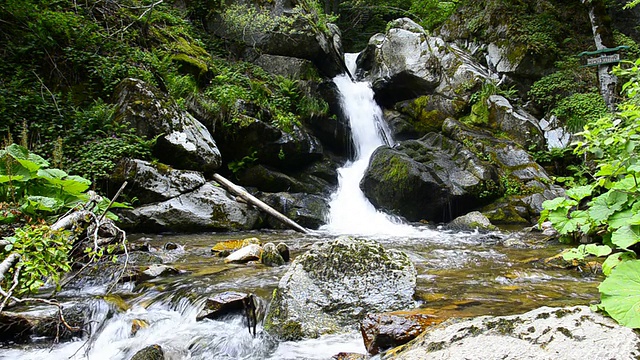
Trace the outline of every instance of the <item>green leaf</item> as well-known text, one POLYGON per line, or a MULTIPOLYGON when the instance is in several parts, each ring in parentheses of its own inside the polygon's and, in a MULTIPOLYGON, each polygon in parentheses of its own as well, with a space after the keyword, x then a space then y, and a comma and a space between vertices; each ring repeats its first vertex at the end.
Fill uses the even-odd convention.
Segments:
POLYGON ((17 161, 24 167, 31 171, 36 171, 41 168, 49 166, 49 163, 44 159, 38 155, 32 153, 27 149, 19 145, 15 144, 10 144, 6 149, 7 153, 17 161))
POLYGON ((558 197, 551 200, 548 200, 544 201, 542 205, 544 209, 549 210, 555 210, 561 207, 564 207, 569 208, 569 207, 577 205, 578 204, 573 201, 567 200, 566 198, 562 197, 558 197))
POLYGON ((27 199, 29 208, 39 211, 53 212, 58 210, 65 204, 61 200, 54 198, 42 196, 28 196, 27 199))
POLYGON ((640 225, 640 214, 630 209, 624 211, 613 214, 609 219, 609 226, 613 229, 617 229, 623 226, 632 225, 640 225))
POLYGON ((612 250, 609 246, 605 245, 589 244, 585 246, 585 252, 589 254, 593 255, 597 257, 607 256, 607 255, 611 254, 612 250))
POLYGON ((598 287, 601 294, 601 300, 602 308, 613 318, 622 325, 633 328, 640 328, 640 260, 631 260, 621 263, 612 270, 610 276, 605 279, 598 287))
POLYGON ((590 203, 589 214, 593 221, 599 224, 604 222, 612 215, 616 212, 622 209, 622 207, 626 204, 628 197, 626 193, 625 193, 612 190, 597 197, 590 203))
POLYGON ((611 239, 612 243, 621 248, 626 249, 640 241, 640 226, 623 226, 618 229, 612 233, 612 237, 611 239))
POLYGON ((566 194, 571 198, 577 201, 578 202, 585 198, 586 197, 591 196, 593 187, 589 185, 585 185, 583 186, 575 187, 568 190, 567 190, 566 194))
POLYGON ((627 251, 625 252, 621 252, 612 254, 604 261, 602 265, 603 273, 605 276, 609 276, 614 268, 621 263, 625 261, 632 260, 636 259, 636 253, 627 251))

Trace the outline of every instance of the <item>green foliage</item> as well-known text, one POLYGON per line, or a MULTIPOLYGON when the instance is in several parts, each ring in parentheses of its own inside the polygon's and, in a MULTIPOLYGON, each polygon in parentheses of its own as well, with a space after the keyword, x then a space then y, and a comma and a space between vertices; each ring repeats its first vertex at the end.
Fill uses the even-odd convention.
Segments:
POLYGON ((595 91, 590 93, 576 93, 562 99, 558 102, 556 107, 552 110, 552 114, 556 115, 565 125, 569 131, 576 132, 582 130, 585 125, 598 119, 604 116, 608 113, 608 109, 601 95, 595 91))
POLYGON ((68 254, 71 249, 68 234, 64 232, 54 231, 48 226, 41 224, 37 225, 27 225, 17 229, 14 236, 3 238, 11 243, 3 249, 4 257, 14 252, 21 256, 17 266, 8 271, 4 279, 0 279, 0 284, 6 283, 11 284, 16 268, 20 268, 20 274, 15 292, 16 296, 27 293, 34 293, 49 280, 58 285, 61 275, 72 270, 68 254))
POLYGON ((0 151, 0 202, 19 204, 22 213, 38 220, 64 211, 87 199, 85 192, 90 187, 90 181, 78 176, 69 175, 62 170, 49 168, 49 163, 39 156, 30 152, 25 148, 13 143, 0 151))
POLYGON ((427 30, 433 30, 442 25, 457 8, 462 1, 456 0, 452 1, 430 0, 413 0, 409 9, 410 13, 415 16, 417 22, 427 30))
POLYGON ((245 156, 241 159, 242 160, 230 162, 228 165, 229 170, 230 170, 235 174, 247 168, 257 161, 258 159, 256 155, 258 151, 254 151, 250 154, 252 155, 245 156))
POLYGON ((470 96, 471 112, 468 116, 463 117, 461 120, 465 123, 478 126, 486 125, 489 120, 489 110, 487 101, 491 95, 501 95, 508 99, 512 99, 517 95, 517 91, 513 88, 504 89, 500 87, 495 83, 491 81, 484 82, 481 88, 470 96))
POLYGON ((572 188, 567 191, 568 198, 557 198, 543 203, 544 210, 541 215, 541 221, 549 219, 563 237, 575 239, 584 235, 600 238, 603 243, 615 251, 605 262, 603 269, 609 276, 600 287, 602 301, 600 308, 626 326, 639 327, 640 323, 637 314, 637 303, 632 299, 640 294, 637 290, 637 273, 640 263, 635 259, 634 246, 640 242, 640 190, 638 183, 640 168, 638 149, 640 144, 640 58, 634 63, 627 64, 628 68, 615 70, 616 74, 631 79, 622 87, 626 100, 619 105, 619 111, 613 116, 605 117, 586 125, 580 134, 584 140, 577 143, 576 152, 593 158, 595 166, 592 182, 586 185, 572 188))
POLYGON ((640 328, 640 260, 630 260, 624 262, 617 266, 605 280, 600 284, 598 288, 601 294, 601 302, 598 307, 603 310, 622 325, 633 328, 640 328))

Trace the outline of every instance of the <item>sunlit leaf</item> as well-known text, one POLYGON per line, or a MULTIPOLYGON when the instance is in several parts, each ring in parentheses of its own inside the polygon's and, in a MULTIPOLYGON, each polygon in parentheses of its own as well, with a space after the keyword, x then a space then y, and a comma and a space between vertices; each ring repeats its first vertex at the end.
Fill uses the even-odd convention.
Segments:
POLYGON ((626 249, 640 241, 640 226, 623 226, 618 229, 612 233, 611 239, 612 243, 621 248, 626 249))
POLYGON ((602 267, 603 273, 605 276, 609 276, 612 270, 618 265, 622 262, 636 259, 636 253, 627 251, 625 252, 621 252, 612 254, 603 262, 602 267))
POLYGON ((567 196, 579 202, 580 201, 586 197, 590 196, 592 192, 592 186, 588 185, 584 185, 586 186, 581 186, 572 188, 566 191, 567 196))
POLYGON ((640 328, 640 260, 632 260, 623 262, 618 265, 611 271, 610 276, 603 281, 598 288, 601 294, 601 306, 608 314, 622 325, 633 328, 640 328))

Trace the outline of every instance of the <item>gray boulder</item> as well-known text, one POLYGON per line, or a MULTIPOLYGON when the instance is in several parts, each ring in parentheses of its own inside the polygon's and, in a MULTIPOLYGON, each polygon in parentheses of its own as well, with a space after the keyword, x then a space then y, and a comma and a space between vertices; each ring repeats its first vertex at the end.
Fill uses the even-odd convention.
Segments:
POLYGON ((375 206, 404 217, 411 221, 426 220, 442 222, 457 216, 459 212, 486 204, 492 199, 489 193, 485 194, 486 184, 498 182, 498 175, 496 167, 481 159, 458 142, 436 133, 430 133, 418 140, 411 140, 402 142, 394 148, 382 147, 376 150, 372 156, 369 166, 361 182, 361 187, 364 193, 375 206))
POLYGON ((318 73, 313 63, 308 60, 293 57, 267 54, 261 54, 253 63, 263 68, 267 71, 272 74, 294 79, 304 79, 314 77, 312 76, 318 73))
POLYGON ((566 308, 554 308, 544 307, 519 315, 495 317, 485 316, 457 322, 447 322, 428 329, 417 338, 382 359, 389 360, 421 360, 456 359, 483 360, 504 359, 508 360, 525 359, 538 360, 561 359, 572 360, 595 359, 637 359, 640 355, 640 337, 631 329, 620 326, 611 319, 592 311, 586 305, 566 308), (607 346, 602 346, 605 338, 607 346))
POLYGON ((405 254, 395 250, 386 250, 378 243, 368 240, 359 240, 347 237, 341 237, 329 243, 315 243, 309 251, 295 259, 275 290, 270 307, 266 317, 264 327, 266 331, 280 339, 291 340, 306 338, 314 338, 324 334, 342 331, 344 327, 352 327, 369 312, 376 312, 410 308, 414 306, 413 296, 416 283, 416 269, 405 254))
POLYGON ((176 103, 167 95, 150 85, 138 79, 126 78, 118 85, 115 92, 116 104, 115 118, 119 122, 128 124, 136 130, 137 135, 151 139, 159 135, 154 148, 154 155, 163 162, 179 168, 212 172, 221 166, 221 156, 215 142, 206 127, 188 113, 180 109, 176 103))
POLYGON ((224 190, 217 186, 215 182, 208 182, 193 191, 162 202, 149 204, 130 210, 124 210, 120 212, 120 225, 124 228, 142 232, 153 232, 172 231, 185 232, 208 231, 232 231, 254 229, 258 223, 259 215, 257 210, 243 203, 239 203, 224 190))
POLYGON ((124 159, 118 166, 111 178, 118 186, 126 180, 129 184, 127 190, 136 196, 140 204, 146 204, 163 201, 176 197, 182 194, 190 192, 205 184, 206 180, 200 172, 185 170, 177 170, 161 164, 153 164, 146 161, 134 159, 124 159))
POLYGON ((133 355, 130 360, 164 360, 165 358, 163 348, 159 345, 155 344, 146 347, 140 350, 133 355))
POLYGON ((446 116, 455 116, 454 111, 461 107, 457 102, 468 103, 471 94, 481 86, 488 79, 497 80, 469 54, 453 44, 447 43, 440 38, 427 35, 423 28, 408 18, 401 18, 390 23, 390 29, 384 34, 377 34, 372 37, 367 47, 358 60, 358 64, 364 71, 368 80, 372 82, 378 102, 387 107, 401 101, 416 98, 420 96, 436 94, 443 97, 437 99, 436 103, 447 102, 445 106, 451 113, 446 116))
POLYGON ((493 95, 488 98, 487 102, 489 113, 489 125, 506 133, 511 139, 522 147, 527 149, 531 147, 541 150, 545 148, 545 138, 539 122, 535 117, 518 107, 512 106, 508 100, 502 96, 498 95, 493 95))
MULTIPOLYGON (((305 228, 314 229, 318 228, 326 223, 326 217, 329 211, 327 199, 325 197, 311 194, 299 193, 291 193, 281 192, 279 193, 260 193, 259 198, 267 204, 305 228)), ((287 227, 277 220, 271 217, 266 220, 269 227, 279 229, 286 229, 287 227)))

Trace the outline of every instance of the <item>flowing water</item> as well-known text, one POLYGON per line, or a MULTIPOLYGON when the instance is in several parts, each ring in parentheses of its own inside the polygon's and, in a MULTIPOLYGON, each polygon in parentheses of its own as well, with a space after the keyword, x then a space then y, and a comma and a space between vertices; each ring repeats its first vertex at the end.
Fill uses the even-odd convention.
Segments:
MULTIPOLYGON (((557 254, 562 247, 558 245, 540 243, 523 249, 504 246, 505 233, 482 234, 471 232, 452 232, 403 224, 399 220, 377 211, 367 200, 358 187, 371 155, 376 148, 392 141, 385 127, 381 111, 373 100, 373 93, 367 83, 353 83, 346 76, 334 79, 342 94, 345 112, 349 118, 354 138, 356 157, 339 170, 340 180, 339 189, 331 198, 329 223, 316 233, 308 236, 290 232, 258 232, 223 234, 159 235, 150 237, 132 236, 131 241, 151 244, 151 253, 160 256, 165 263, 181 270, 180 274, 150 280, 136 284, 121 284, 113 291, 117 296, 104 296, 107 286, 88 286, 67 290, 60 294, 64 301, 89 304, 92 322, 87 336, 63 344, 38 343, 22 346, 0 347, 0 359, 128 359, 140 349, 153 344, 161 344, 167 359, 328 359, 340 352, 366 352, 357 329, 345 329, 346 333, 297 342, 277 342, 264 333, 258 324, 258 335, 252 337, 240 316, 232 316, 219 321, 207 320, 197 322, 195 318, 207 297, 228 290, 251 292, 268 301, 288 266, 271 268, 256 264, 225 264, 221 258, 211 255, 210 247, 219 241, 257 236, 263 242, 284 242, 291 248, 293 258, 302 253, 316 241, 329 241, 342 233, 375 239, 385 246, 405 251, 414 263, 418 273, 416 305, 426 312, 442 316, 466 317, 490 314, 503 315, 522 312, 541 306, 561 306, 588 303, 597 299, 597 280, 573 270, 554 269, 542 265, 537 259, 557 254), (168 241, 179 245, 177 249, 168 251, 161 249, 168 241), (144 325, 132 335, 133 323, 144 325)), ((43 311, 32 307, 31 312, 43 311)))

